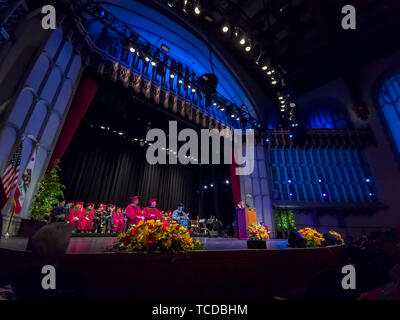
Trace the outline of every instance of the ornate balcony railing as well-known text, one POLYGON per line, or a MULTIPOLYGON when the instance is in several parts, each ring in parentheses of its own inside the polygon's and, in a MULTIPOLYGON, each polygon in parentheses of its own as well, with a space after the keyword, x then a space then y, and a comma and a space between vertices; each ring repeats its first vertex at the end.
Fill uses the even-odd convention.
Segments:
POLYGON ((25 1, 26 0, 17 0, 19 1, 11 0, 0 0, 0 48, 3 46, 4 42, 12 40, 15 29, 16 26, 27 13, 29 9, 25 1))

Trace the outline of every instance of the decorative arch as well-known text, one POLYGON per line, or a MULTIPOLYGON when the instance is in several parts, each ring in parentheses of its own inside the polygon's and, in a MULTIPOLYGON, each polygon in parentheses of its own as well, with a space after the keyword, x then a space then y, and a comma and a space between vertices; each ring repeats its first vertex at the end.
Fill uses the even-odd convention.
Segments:
POLYGON ((382 82, 381 80, 378 90, 378 107, 380 112, 383 117, 386 124, 389 130, 398 155, 400 151, 400 72, 386 76, 382 82))

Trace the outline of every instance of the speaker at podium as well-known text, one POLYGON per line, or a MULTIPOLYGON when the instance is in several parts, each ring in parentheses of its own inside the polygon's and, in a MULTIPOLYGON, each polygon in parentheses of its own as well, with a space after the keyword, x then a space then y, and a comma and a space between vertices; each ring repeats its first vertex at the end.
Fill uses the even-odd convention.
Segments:
POLYGON ((254 208, 240 208, 242 209, 237 209, 238 211, 238 238, 241 240, 247 240, 249 237, 248 227, 253 224, 257 224, 256 209, 254 208))

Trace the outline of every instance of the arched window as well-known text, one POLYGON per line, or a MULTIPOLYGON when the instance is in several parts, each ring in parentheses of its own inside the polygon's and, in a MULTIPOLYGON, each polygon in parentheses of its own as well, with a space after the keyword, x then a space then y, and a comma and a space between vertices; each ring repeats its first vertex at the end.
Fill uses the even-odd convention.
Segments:
POLYGON ((400 152, 400 74, 395 74, 397 75, 392 76, 384 82, 379 91, 379 105, 381 109, 387 124, 390 130, 398 152, 400 152))
POLYGON ((349 122, 347 112, 344 106, 340 102, 333 99, 326 98, 328 99, 322 99, 316 100, 307 106, 307 110, 305 110, 303 119, 305 127, 309 129, 344 129, 349 127, 349 122))

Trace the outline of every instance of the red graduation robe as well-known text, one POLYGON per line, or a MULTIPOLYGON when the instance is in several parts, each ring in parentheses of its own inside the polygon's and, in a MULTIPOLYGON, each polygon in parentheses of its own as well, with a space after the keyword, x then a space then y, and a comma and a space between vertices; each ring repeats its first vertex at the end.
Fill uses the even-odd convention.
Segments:
POLYGON ((150 207, 146 207, 143 211, 143 214, 146 220, 162 220, 163 218, 162 214, 160 212, 157 208, 150 207))
POLYGON ((142 221, 143 214, 139 206, 131 204, 126 207, 127 226, 128 227, 133 224, 136 225, 138 224, 141 219, 142 221))

